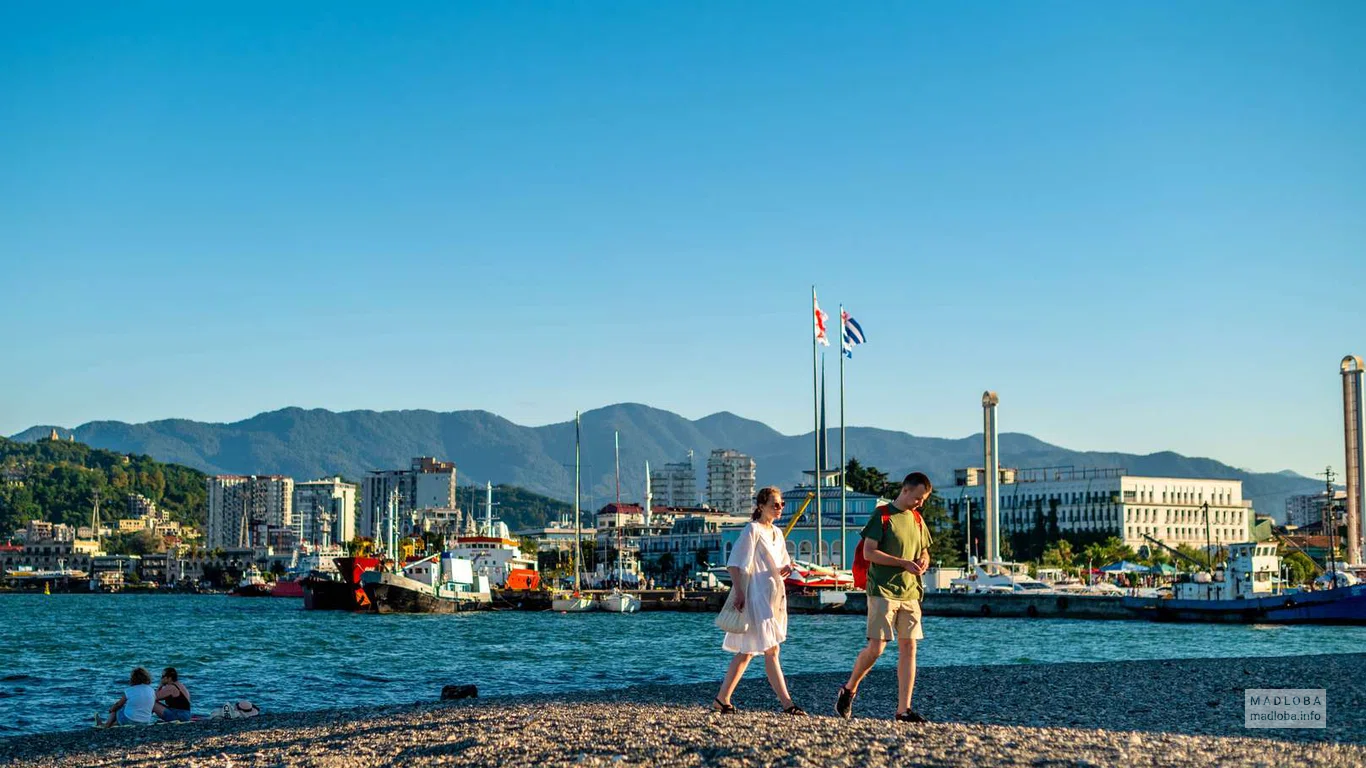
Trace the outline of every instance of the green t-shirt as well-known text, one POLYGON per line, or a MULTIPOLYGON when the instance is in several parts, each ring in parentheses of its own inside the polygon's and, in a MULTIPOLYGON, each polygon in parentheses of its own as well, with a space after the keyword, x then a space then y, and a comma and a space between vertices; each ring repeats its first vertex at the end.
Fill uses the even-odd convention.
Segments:
MULTIPOLYGON (((922 520, 918 520, 915 513, 908 511, 898 511, 893 505, 879 506, 861 532, 861 539, 870 539, 878 543, 878 549, 889 555, 913 560, 930 545, 931 537, 922 520), (891 512, 884 534, 882 515, 884 511, 891 512)), ((893 600, 922 600, 924 591, 921 577, 899 567, 869 563, 867 582, 867 594, 893 600)))

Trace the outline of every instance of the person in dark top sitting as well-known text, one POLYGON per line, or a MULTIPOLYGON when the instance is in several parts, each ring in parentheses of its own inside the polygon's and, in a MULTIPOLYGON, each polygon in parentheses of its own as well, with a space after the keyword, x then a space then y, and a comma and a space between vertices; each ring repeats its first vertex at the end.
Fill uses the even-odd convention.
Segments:
POLYGON ((156 702, 153 712, 165 722, 182 721, 188 722, 192 719, 190 710, 191 706, 190 695, 187 689, 178 679, 178 671, 172 667, 167 667, 163 672, 156 695, 156 702))

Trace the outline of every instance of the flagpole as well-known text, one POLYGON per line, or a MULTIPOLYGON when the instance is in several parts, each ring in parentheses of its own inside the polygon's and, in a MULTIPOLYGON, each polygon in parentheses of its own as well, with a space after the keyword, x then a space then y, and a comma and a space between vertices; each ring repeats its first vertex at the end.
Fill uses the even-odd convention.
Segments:
POLYGON ((845 434, 845 313, 844 308, 840 304, 840 339, 841 343, 840 356, 840 456, 839 476, 841 496, 841 534, 840 538, 841 548, 841 557, 840 568, 850 568, 847 553, 847 499, 845 471, 847 466, 845 434))
POLYGON ((819 566, 820 556, 820 539, 822 511, 821 486, 821 436, 819 408, 820 399, 819 395, 817 334, 819 330, 819 318, 817 314, 817 298, 814 284, 812 288, 813 356, 813 415, 816 425, 813 431, 815 446, 815 471, 813 476, 817 538, 814 549, 816 562, 819 566))
MULTIPOLYGON (((820 389, 821 393, 819 414, 820 422, 820 455, 819 463, 821 470, 821 483, 823 488, 823 474, 826 470, 825 463, 829 460, 828 451, 828 428, 825 366, 822 354, 820 368, 820 389)), ((823 520, 818 516, 816 527, 817 541, 823 545, 823 520)), ((824 564, 822 554, 818 549, 816 556, 816 562, 818 566, 824 564)))

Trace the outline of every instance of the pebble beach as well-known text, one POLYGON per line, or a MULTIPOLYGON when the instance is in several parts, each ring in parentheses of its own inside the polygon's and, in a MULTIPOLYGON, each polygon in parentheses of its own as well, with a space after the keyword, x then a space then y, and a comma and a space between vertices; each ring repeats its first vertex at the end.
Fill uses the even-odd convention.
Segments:
POLYGON ((920 671, 914 706, 934 722, 923 726, 893 722, 896 684, 892 659, 885 657, 859 690, 852 722, 833 717, 832 704, 843 675, 789 675, 793 697, 812 717, 782 715, 760 672, 752 669, 733 699, 741 712, 726 716, 706 710, 716 685, 643 686, 623 690, 538 697, 499 697, 484 689, 481 698, 445 703, 435 701, 443 683, 479 683, 475 680, 431 681, 413 695, 429 702, 397 707, 266 714, 252 719, 32 735, 0 740, 0 766, 358 766, 717 765, 850 766, 933 765, 1355 766, 1366 764, 1366 653, 1316 656, 927 668, 920 671), (1245 688, 1327 688, 1328 718, 1326 729, 1245 729, 1245 688))

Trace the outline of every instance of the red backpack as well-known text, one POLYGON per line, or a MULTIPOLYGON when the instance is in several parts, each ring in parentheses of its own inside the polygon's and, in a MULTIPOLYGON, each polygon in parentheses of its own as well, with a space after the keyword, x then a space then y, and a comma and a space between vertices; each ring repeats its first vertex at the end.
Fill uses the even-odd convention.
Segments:
MULTIPOLYGON (((861 538, 857 546, 852 566, 853 581, 855 589, 866 589, 869 563, 864 554, 863 542, 861 538)), ((877 508, 881 513, 882 531, 879 542, 885 537, 891 514, 889 510, 891 505, 887 505, 877 508)), ((918 510, 913 510, 917 523, 921 523, 921 517, 918 510)))

